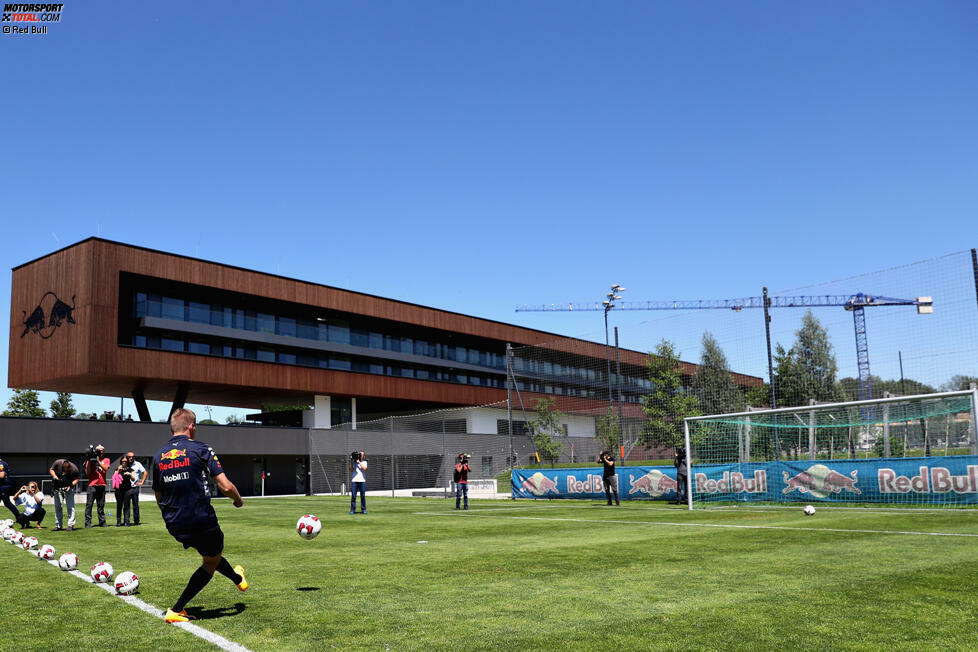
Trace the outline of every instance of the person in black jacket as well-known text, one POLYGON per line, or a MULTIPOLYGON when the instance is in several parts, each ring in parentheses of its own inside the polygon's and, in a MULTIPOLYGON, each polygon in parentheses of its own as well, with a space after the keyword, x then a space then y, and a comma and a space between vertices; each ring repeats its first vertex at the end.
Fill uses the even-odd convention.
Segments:
POLYGON ((620 505, 618 490, 618 479, 615 470, 615 460, 609 451, 601 451, 599 455, 598 459, 603 465, 603 483, 605 490, 607 501, 607 505, 612 505, 612 498, 613 496, 615 505, 620 505))
POLYGON ((688 484, 688 471, 686 459, 686 453, 683 447, 677 447, 675 453, 674 464, 677 470, 677 494, 676 505, 683 504, 687 499, 686 497, 689 489, 688 484))

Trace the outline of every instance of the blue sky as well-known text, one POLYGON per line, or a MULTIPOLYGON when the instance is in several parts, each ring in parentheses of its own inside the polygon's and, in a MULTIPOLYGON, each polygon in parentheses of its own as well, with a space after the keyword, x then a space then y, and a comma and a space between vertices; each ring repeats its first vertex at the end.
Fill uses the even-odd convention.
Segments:
MULTIPOLYGON (((516 304, 600 299, 612 281, 628 286, 628 299, 738 297, 847 277, 978 246, 974 212, 978 189, 978 4, 963 1, 922 3, 539 2, 285 3, 66 3, 61 21, 41 36, 1 35, 3 137, 0 141, 2 268, 9 268, 92 235, 571 335, 603 338, 601 315, 514 313, 516 304)), ((118 409, 118 399, 75 398, 79 409, 118 409)), ((635 325, 649 317, 619 312, 613 324, 635 325)), ((9 271, 0 304, 9 306, 9 271)), ((6 389, 6 350, 0 362, 6 389)))

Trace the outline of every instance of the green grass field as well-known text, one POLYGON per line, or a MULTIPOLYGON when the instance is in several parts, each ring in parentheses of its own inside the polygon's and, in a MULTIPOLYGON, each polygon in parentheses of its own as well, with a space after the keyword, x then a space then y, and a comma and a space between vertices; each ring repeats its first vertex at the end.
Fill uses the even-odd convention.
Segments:
MULTIPOLYGON (((805 517, 799 509, 749 507, 687 510, 665 505, 631 501, 615 509, 598 502, 473 501, 469 512, 455 512, 453 500, 368 498, 368 515, 350 516, 345 498, 310 497, 249 500, 237 511, 225 500, 215 502, 226 536, 226 557, 246 568, 251 589, 243 594, 219 574, 188 607, 200 626, 252 650, 346 650, 823 649, 864 650, 976 649, 978 568, 978 512, 819 508, 815 517, 805 517), (324 531, 315 541, 300 540, 293 528, 302 513, 316 513, 324 522, 324 531)), ((0 546, 0 577, 4 578, 2 650, 61 650, 80 646, 85 649, 213 650, 217 648, 3 542, 0 546)), ((140 575, 140 599, 163 610, 176 599, 200 559, 167 536, 153 502, 143 502, 144 526, 68 532, 31 531, 44 543, 79 554, 83 571, 101 559, 140 575)))

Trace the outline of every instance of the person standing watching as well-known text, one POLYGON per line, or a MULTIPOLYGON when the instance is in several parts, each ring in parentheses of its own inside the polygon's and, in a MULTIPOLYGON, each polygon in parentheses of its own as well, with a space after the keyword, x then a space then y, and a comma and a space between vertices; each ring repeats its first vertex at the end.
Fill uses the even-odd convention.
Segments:
POLYGON ((235 486, 227 477, 217 456, 211 447, 195 440, 197 426, 195 412, 181 408, 174 411, 170 418, 171 437, 154 456, 151 466, 154 492, 169 534, 187 549, 193 548, 202 556, 202 564, 191 576, 184 591, 165 615, 166 623, 185 622, 195 619, 185 611, 185 605, 208 584, 216 571, 228 578, 243 592, 249 588, 241 565, 233 567, 223 556, 224 537, 207 491, 206 476, 210 475, 221 492, 230 499, 237 509, 244 505, 240 494, 235 486))
POLYGON ((612 497, 614 497, 614 505, 620 505, 618 489, 618 479, 615 470, 615 460, 608 451, 600 451, 598 460, 603 464, 603 483, 605 490, 608 506, 612 506, 612 497))
POLYGON ((460 500, 464 495, 464 510, 468 510, 468 488, 467 477, 470 470, 468 463, 469 456, 459 453, 457 462, 455 466, 453 477, 456 487, 456 510, 460 509, 460 500))
POLYGON ((13 503, 10 498, 10 492, 14 487, 9 466, 4 460, 0 459, 0 498, 4 504, 13 515, 15 520, 20 521, 22 517, 20 512, 13 503))
POLYGON ((132 487, 126 496, 127 506, 131 505, 133 519, 131 524, 136 526, 140 525, 139 498, 139 494, 142 486, 146 480, 147 474, 145 467, 139 462, 136 459, 133 451, 128 451, 125 456, 128 460, 129 466, 133 474, 132 483, 132 487))
POLYGON ((129 466, 129 462, 127 457, 123 456, 113 477, 113 488, 115 493, 116 503, 116 516, 117 518, 116 527, 129 526, 130 522, 130 511, 127 497, 133 483, 133 474, 129 466), (123 513, 125 516, 123 521, 123 513))
POLYGON ((18 518, 22 528, 28 528, 31 521, 37 521, 36 529, 42 528, 41 523, 46 513, 42 505, 45 496, 39 491, 38 482, 32 481, 27 485, 20 488, 13 497, 15 504, 24 506, 24 510, 23 515, 18 518))
POLYGON ((54 462, 49 470, 52 479, 56 525, 52 531, 58 531, 62 530, 63 519, 62 504, 66 506, 68 511, 67 530, 72 532, 75 522, 75 489, 80 479, 80 473, 77 465, 65 459, 59 459, 54 462))
POLYGON ((105 508, 106 475, 110 465, 110 460, 104 453, 104 447, 100 444, 95 447, 94 451, 85 464, 85 470, 88 480, 85 514, 85 528, 92 527, 92 511, 93 503, 97 505, 98 527, 106 527, 105 508))
POLYGON ((355 514, 356 500, 357 492, 360 492, 361 513, 366 515, 365 492, 365 475, 367 468, 367 464, 364 451, 351 452, 350 469, 353 473, 351 481, 351 502, 350 515, 355 514))
POLYGON ((683 447, 677 447, 675 452, 674 465, 677 471, 677 495, 676 504, 679 505, 687 501, 687 494, 689 489, 688 482, 688 471, 686 459, 686 453, 683 447))

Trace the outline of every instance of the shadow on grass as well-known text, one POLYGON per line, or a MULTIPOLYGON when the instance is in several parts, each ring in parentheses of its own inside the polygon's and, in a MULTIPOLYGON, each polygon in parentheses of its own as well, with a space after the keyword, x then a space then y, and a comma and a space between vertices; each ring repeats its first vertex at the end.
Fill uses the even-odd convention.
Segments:
POLYGON ((246 605, 239 602, 232 606, 211 609, 199 608, 187 608, 187 613, 198 620, 206 620, 238 615, 246 610, 246 605))
POLYGON ((297 587, 296 590, 299 591, 307 592, 312 591, 318 591, 321 589, 318 587, 297 587))

